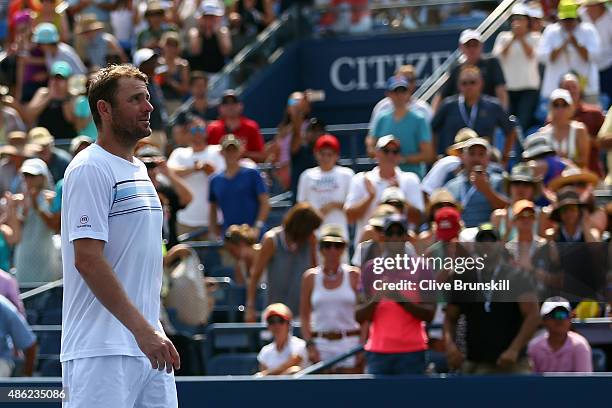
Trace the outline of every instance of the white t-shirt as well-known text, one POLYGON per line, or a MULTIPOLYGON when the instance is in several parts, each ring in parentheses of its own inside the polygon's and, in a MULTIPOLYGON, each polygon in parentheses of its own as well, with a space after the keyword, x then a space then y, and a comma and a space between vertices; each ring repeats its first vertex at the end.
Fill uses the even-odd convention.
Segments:
POLYGON ((558 22, 548 26, 543 33, 537 51, 538 59, 546 65, 541 90, 541 96, 548 99, 553 90, 558 88, 560 80, 564 74, 574 71, 588 80, 584 91, 585 95, 597 95, 599 91, 599 74, 597 66, 594 62, 600 51, 600 45, 599 36, 593 25, 588 23, 579 23, 573 32, 578 43, 588 49, 589 57, 588 61, 583 60, 574 46, 570 45, 552 63, 550 59, 551 53, 562 46, 567 41, 568 35, 558 22))
MULTIPOLYGON (((393 111, 393 104, 391 98, 385 97, 378 102, 373 109, 372 112, 369 124, 370 131, 373 131, 376 120, 381 115, 393 111)), ((412 97, 407 106, 408 110, 416 112, 420 114, 426 119, 428 125, 429 125, 433 116, 433 110, 427 102, 412 97)))
POLYGON ((600 72, 612 66, 612 12, 609 7, 602 16, 596 21, 592 21, 589 16, 584 7, 580 7, 579 11, 582 21, 593 24, 599 35, 600 41, 600 50, 599 55, 594 59, 600 72))
MULTIPOLYGON (((378 166, 368 172, 361 172, 357 174, 352 178, 345 204, 345 210, 363 200, 368 195, 365 183, 364 177, 367 177, 372 183, 376 191, 376 196, 367 211, 361 218, 357 220, 355 234, 359 236, 381 199, 383 191, 391 185, 391 181, 380 177, 379 167, 378 166)), ((411 172, 404 172, 396 166, 395 172, 398 187, 402 190, 409 204, 422 212, 424 209, 424 201, 419 179, 417 175, 411 172)))
MULTIPOLYGON (((184 179, 185 183, 189 186, 193 194, 193 199, 184 209, 177 212, 177 221, 181 224, 192 227, 201 227, 208 226, 209 220, 209 204, 208 200, 209 190, 209 181, 211 176, 202 171, 198 171, 188 175, 184 179)), ((208 163, 214 167, 216 173, 225 170, 225 161, 221 154, 219 145, 208 146, 202 151, 195 153, 191 147, 175 149, 171 154, 168 160, 168 167, 180 167, 191 168, 199 161, 208 163)))
POLYGON ((291 357, 296 355, 301 357, 302 359, 300 366, 304 367, 308 365, 308 355, 305 341, 292 335, 284 348, 280 351, 278 351, 276 344, 273 342, 263 347, 259 353, 257 358, 259 363, 265 365, 268 370, 273 370, 279 367, 287 361, 291 357))
POLYGON ((501 52, 514 37, 511 31, 501 32, 497 37, 493 50, 493 55, 498 58, 504 74, 507 89, 510 91, 533 90, 539 89, 540 81, 540 77, 537 58, 535 54, 540 40, 540 33, 531 33, 526 36, 526 41, 532 48, 534 52, 531 58, 527 56, 519 40, 513 42, 505 56, 501 52))
POLYGON ((448 173, 455 171, 461 164, 461 159, 456 156, 445 156, 435 162, 430 171, 426 174, 421 183, 422 190, 429 195, 435 190, 444 186, 448 173))
POLYGON ((131 163, 93 144, 75 157, 66 170, 63 189, 61 217, 61 230, 64 285, 62 327, 61 361, 99 356, 117 355, 144 356, 130 331, 103 306, 90 290, 75 266, 74 240, 87 238, 105 241, 104 255, 129 299, 151 325, 159 330, 163 330, 159 321, 162 277, 162 229, 163 215, 160 201, 143 163, 135 157, 131 163))
MULTIPOLYGON (((300 176, 298 185, 297 196, 297 202, 308 202, 315 208, 319 210, 325 205, 331 202, 340 202, 344 203, 348 193, 351 180, 354 175, 353 170, 340 166, 335 166, 332 170, 325 172, 321 171, 320 167, 316 167, 305 170, 300 176)), ((344 228, 345 238, 348 239, 348 224, 345 212, 339 209, 335 209, 327 214, 323 220, 322 225, 329 224, 336 224, 340 225, 344 228)))

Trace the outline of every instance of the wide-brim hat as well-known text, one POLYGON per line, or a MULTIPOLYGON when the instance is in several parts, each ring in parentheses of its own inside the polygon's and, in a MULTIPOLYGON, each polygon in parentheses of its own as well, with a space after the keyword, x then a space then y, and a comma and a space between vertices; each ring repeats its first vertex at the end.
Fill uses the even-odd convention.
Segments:
POLYGON ((525 163, 519 163, 513 167, 510 174, 506 174, 504 178, 505 190, 509 193, 511 184, 514 183, 520 182, 533 184, 535 189, 535 198, 539 195, 541 191, 541 187, 542 177, 536 176, 535 173, 535 168, 531 164, 525 163))
POLYGON ((339 225, 335 224, 326 224, 321 227, 320 232, 319 242, 330 242, 346 244, 346 240, 344 236, 344 232, 343 228, 339 225))
POLYGON ((433 208, 437 205, 442 204, 450 204, 456 208, 460 213, 463 210, 461 205, 456 199, 452 193, 444 188, 440 188, 433 191, 430 196, 429 201, 426 207, 426 211, 425 211, 430 222, 434 220, 433 208))
POLYGON ((446 153, 453 156, 460 156, 463 148, 466 142, 471 139, 479 136, 473 129, 469 128, 461 128, 457 133, 454 139, 454 143, 447 148, 446 153))
POLYGON ((560 214, 560 210, 564 207, 571 205, 577 205, 583 207, 587 205, 579 199, 580 197, 577 191, 574 187, 569 186, 561 189, 557 193, 557 200, 550 215, 550 219, 554 221, 561 222, 560 214))
POLYGON ((32 158, 36 156, 41 150, 41 146, 34 144, 27 144, 23 145, 17 146, 12 145, 8 145, 0 146, 0 155, 6 155, 23 157, 28 158, 32 158))
POLYGON ((539 156, 543 154, 550 153, 556 153, 556 151, 550 142, 547 136, 543 134, 539 133, 535 133, 525 139, 524 146, 524 150, 522 154, 523 159, 530 160, 539 156))
POLYGON ((568 185, 582 182, 593 185, 598 185, 599 179, 597 175, 589 170, 576 167, 568 167, 562 171, 562 173, 551 181, 548 186, 549 189, 555 192, 568 185))
POLYGON ((104 23, 100 22, 97 18, 95 14, 85 14, 81 16, 81 17, 75 29, 75 34, 81 34, 102 29, 106 28, 105 27, 104 23))

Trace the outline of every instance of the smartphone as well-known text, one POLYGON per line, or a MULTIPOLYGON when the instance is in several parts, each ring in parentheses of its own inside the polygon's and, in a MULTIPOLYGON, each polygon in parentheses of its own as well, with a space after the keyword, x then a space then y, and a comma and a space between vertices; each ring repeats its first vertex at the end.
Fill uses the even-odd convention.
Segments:
POLYGON ((482 173, 486 170, 485 169, 483 166, 479 165, 472 167, 472 171, 478 173, 482 173))

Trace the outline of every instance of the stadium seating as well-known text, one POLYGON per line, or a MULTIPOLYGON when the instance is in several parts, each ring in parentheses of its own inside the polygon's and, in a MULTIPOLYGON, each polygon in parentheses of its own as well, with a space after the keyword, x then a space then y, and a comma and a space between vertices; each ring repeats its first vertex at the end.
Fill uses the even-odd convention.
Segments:
POLYGON ((206 370, 207 375, 251 375, 256 373, 258 369, 257 354, 255 353, 245 353, 243 354, 223 354, 216 356, 207 363, 206 370))

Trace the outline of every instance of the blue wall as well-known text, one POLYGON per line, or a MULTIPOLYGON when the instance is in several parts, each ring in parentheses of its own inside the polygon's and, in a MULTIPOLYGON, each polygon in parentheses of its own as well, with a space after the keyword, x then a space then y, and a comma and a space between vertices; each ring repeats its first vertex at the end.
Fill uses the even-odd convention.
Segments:
MULTIPOLYGON (((404 406, 409 407, 561 407, 610 407, 610 391, 612 384, 612 374, 599 376, 500 376, 466 377, 402 377, 370 378, 363 376, 353 378, 318 376, 300 380, 268 378, 257 380, 242 377, 230 378, 186 378, 178 380, 179 407, 184 408, 280 407, 291 408, 305 407, 324 408, 364 407, 371 408, 404 406)), ((3 406, 28 407, 55 407, 61 404, 33 404, 21 403, 3 406)), ((19 384, 0 383, 3 388, 19 384)))
POLYGON ((448 30, 397 34, 381 34, 374 36, 315 39, 305 40, 289 47, 275 63, 257 74, 252 83, 243 95, 247 115, 257 120, 262 127, 275 127, 281 119, 288 95, 293 91, 307 89, 325 90, 326 100, 313 106, 315 114, 330 124, 366 122, 375 103, 383 97, 386 79, 401 65, 410 63, 414 65, 421 80, 431 74, 456 48, 460 30, 448 30))

